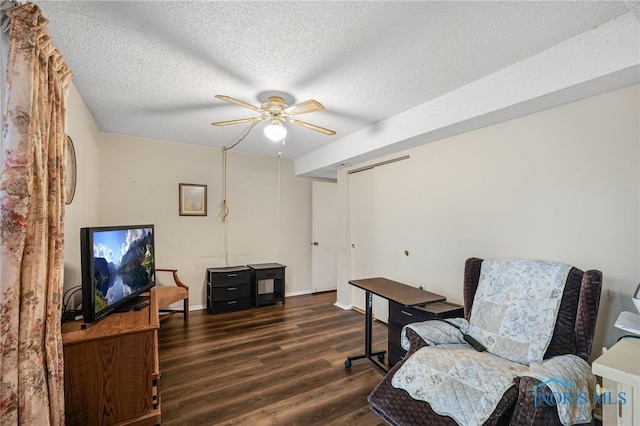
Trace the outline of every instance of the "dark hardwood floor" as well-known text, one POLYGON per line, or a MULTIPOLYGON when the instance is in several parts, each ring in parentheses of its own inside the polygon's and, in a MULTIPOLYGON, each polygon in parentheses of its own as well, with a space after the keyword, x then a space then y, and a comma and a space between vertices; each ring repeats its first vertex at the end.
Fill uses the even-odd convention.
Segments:
MULTIPOLYGON (((350 370, 345 369, 344 362, 348 355, 362 353, 364 346, 364 316, 353 311, 346 311, 334 306, 335 292, 287 298, 285 306, 275 305, 229 314, 209 315, 204 311, 192 312, 187 326, 179 315, 162 322, 159 334, 162 425, 385 425, 370 409, 366 397, 383 376, 368 360, 355 360, 350 370)), ((387 328, 385 324, 374 322, 374 350, 386 350, 387 328)))

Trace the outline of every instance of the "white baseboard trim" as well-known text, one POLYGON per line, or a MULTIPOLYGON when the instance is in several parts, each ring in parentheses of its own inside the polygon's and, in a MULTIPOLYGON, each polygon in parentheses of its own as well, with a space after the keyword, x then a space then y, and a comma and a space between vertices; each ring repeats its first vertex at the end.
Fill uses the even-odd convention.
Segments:
POLYGON ((350 305, 346 305, 336 301, 334 304, 334 306, 336 306, 344 310, 351 310, 353 306, 354 305, 348 304, 350 305))
MULTIPOLYGON (((285 294, 285 297, 291 297, 303 295, 307 295, 312 294, 312 290, 303 290, 301 291, 291 292, 285 294)), ((189 311, 203 310, 206 309, 206 305, 192 305, 189 307, 189 311)), ((342 308, 345 309, 350 309, 350 305, 348 308, 342 308)))
POLYGON ((303 290, 301 291, 292 292, 288 293, 285 293, 285 297, 290 297, 304 295, 312 294, 311 290, 303 290))

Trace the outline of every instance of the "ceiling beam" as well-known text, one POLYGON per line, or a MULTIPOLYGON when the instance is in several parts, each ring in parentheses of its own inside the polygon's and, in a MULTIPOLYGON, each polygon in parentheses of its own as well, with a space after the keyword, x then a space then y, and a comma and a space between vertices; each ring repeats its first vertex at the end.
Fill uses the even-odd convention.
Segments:
POLYGON ((335 177, 337 164, 349 163, 354 164, 473 130, 617 88, 640 82, 640 21, 630 12, 540 53, 430 101, 337 140, 295 160, 295 174, 304 176, 335 177))

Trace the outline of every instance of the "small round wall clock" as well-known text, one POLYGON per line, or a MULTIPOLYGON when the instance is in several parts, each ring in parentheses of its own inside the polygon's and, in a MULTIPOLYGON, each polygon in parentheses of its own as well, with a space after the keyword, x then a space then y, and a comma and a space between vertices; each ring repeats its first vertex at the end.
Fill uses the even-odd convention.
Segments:
POLYGON ((66 199, 66 203, 67 205, 71 203, 74 197, 75 193, 77 176, 76 157, 75 150, 71 137, 67 136, 67 142, 66 171, 65 189, 66 199))

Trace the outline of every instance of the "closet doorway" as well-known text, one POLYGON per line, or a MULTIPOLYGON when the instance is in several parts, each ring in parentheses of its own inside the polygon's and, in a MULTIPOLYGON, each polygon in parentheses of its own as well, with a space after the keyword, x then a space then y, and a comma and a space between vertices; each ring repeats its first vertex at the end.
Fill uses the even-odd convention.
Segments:
POLYGON ((332 290, 336 290, 337 286, 337 235, 336 230, 337 222, 337 183, 312 181, 312 233, 311 250, 312 254, 311 269, 312 289, 314 293, 332 290))
MULTIPOLYGON (((349 175, 350 222, 351 242, 351 275, 352 279, 372 278, 378 276, 375 265, 376 253, 375 228, 375 169, 367 169, 349 175)), ((388 301, 373 294, 373 314, 376 319, 386 323, 388 316, 388 301)), ((365 292, 351 285, 352 291, 351 304, 357 309, 364 311, 365 307, 365 292)))

